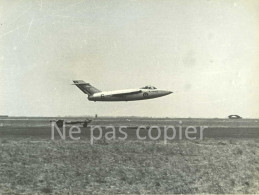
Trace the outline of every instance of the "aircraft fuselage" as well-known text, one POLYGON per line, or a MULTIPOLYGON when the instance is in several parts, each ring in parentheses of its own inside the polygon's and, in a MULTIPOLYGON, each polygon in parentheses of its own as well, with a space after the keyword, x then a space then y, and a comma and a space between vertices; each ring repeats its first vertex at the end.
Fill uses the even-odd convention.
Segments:
POLYGON ((146 86, 141 88, 135 89, 128 89, 112 91, 101 91, 88 83, 87 83, 82 80, 74 80, 74 85, 75 85, 84 93, 88 95, 88 100, 93 101, 133 101, 151 99, 156 98, 167 95, 173 93, 170 91, 158 89, 153 86, 146 86))
POLYGON ((133 94, 128 94, 116 96, 113 94, 120 93, 125 93, 128 91, 137 90, 135 89, 131 89, 127 90, 124 90, 112 91, 95 93, 95 94, 88 96, 89 101, 130 101, 143 100, 156 98, 167 95, 172 93, 171 91, 154 89, 141 89, 141 92, 140 92, 133 94))

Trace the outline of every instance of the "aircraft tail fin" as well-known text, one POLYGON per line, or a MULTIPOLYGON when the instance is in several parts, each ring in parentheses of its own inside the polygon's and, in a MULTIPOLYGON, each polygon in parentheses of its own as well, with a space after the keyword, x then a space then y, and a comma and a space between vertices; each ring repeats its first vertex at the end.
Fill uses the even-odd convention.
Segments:
POLYGON ((88 83, 86 83, 82 80, 73 80, 74 84, 75 85, 83 92, 86 94, 91 95, 93 95, 95 93, 101 92, 101 91, 92 86, 88 83))

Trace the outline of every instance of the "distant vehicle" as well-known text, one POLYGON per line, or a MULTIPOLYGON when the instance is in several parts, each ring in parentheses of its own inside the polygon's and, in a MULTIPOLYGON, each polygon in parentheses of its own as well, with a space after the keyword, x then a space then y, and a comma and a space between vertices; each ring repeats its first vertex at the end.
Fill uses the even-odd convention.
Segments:
POLYGON ((49 121, 51 122, 55 122, 59 128, 63 127, 65 125, 63 124, 70 125, 74 125, 76 124, 83 125, 83 127, 87 127, 88 125, 92 120, 88 119, 87 119, 83 121, 67 121, 60 119, 56 121, 49 121))
POLYGON ((241 119, 243 118, 238 115, 229 115, 228 118, 231 119, 241 119))
POLYGON ((143 100, 161 97, 173 93, 172 91, 158 89, 152 86, 147 86, 137 89, 128 89, 112 91, 101 91, 92 86, 88 83, 83 82, 85 81, 79 80, 74 80, 74 85, 75 85, 82 91, 86 94, 88 95, 88 100, 91 101, 130 101, 143 100))
POLYGON ((8 118, 8 115, 0 115, 0 118, 8 118))

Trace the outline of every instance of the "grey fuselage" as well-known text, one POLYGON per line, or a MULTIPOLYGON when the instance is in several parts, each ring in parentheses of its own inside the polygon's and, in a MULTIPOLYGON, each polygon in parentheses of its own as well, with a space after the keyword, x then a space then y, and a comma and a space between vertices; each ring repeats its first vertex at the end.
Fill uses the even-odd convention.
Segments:
MULTIPOLYGON (((129 91, 129 92, 133 90, 123 90, 113 91, 94 93, 96 94, 90 95, 88 96, 88 100, 91 101, 130 101, 143 100, 157 98, 163 96, 168 95, 172 93, 171 91, 155 89, 141 89, 141 91, 139 92, 134 93, 130 94, 119 95, 120 93, 129 91), (118 95, 115 94, 118 93, 118 95)), ((136 89, 135 90, 136 92, 136 89)))

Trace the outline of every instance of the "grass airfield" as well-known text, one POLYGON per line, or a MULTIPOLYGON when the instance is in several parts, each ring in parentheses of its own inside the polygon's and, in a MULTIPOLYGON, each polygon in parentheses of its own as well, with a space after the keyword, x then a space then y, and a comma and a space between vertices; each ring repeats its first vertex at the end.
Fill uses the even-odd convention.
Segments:
POLYGON ((178 126, 179 119, 107 118, 95 120, 92 124, 105 126, 112 125, 116 126, 125 125, 129 127, 126 131, 130 138, 124 141, 116 140, 109 141, 105 139, 97 140, 91 146, 86 128, 79 141, 55 139, 50 139, 50 132, 49 118, 35 118, 21 119, 16 118, 5 120, 0 120, 0 193, 58 193, 62 194, 67 192, 80 193, 259 193, 259 120, 253 119, 232 120, 224 119, 181 119, 183 127, 188 125, 199 126, 209 126, 204 132, 204 139, 190 140, 185 139, 181 140, 177 139, 164 143, 162 139, 154 141, 148 139, 143 141, 137 140, 134 133, 136 126, 143 125, 150 126, 155 125, 159 126, 170 125, 178 126))

